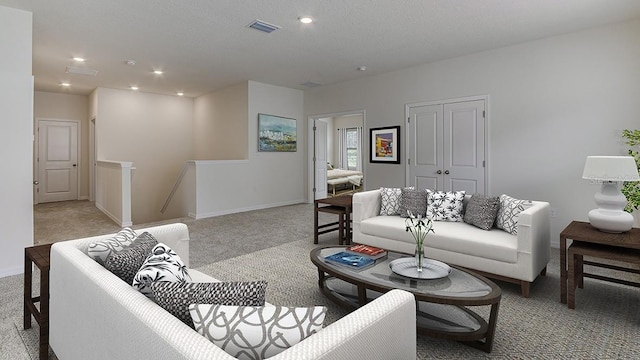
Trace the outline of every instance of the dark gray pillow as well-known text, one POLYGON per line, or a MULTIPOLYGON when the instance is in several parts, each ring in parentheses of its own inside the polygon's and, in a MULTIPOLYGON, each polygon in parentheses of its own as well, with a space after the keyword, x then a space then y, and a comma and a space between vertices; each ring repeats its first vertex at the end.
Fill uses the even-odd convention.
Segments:
POLYGON ((194 325, 189 310, 189 304, 209 304, 239 306, 264 306, 267 281, 241 282, 192 283, 170 282, 159 281, 151 283, 151 287, 154 294, 156 303, 163 308, 194 329, 194 325))
POLYGON ((398 214, 402 217, 409 217, 408 211, 414 216, 426 217, 427 201, 427 193, 425 190, 421 190, 410 188, 403 188, 401 191, 400 202, 398 214))
POLYGON ((486 197, 480 194, 473 194, 466 207, 466 210, 464 216, 464 222, 485 230, 489 230, 492 228, 496 218, 500 202, 498 197, 486 197))
POLYGON ((157 246, 157 241, 149 232, 145 232, 134 239, 130 246, 126 247, 119 251, 112 251, 106 259, 104 266, 109 270, 128 284, 131 285, 136 274, 146 259, 151 253, 151 251, 156 244, 157 246))

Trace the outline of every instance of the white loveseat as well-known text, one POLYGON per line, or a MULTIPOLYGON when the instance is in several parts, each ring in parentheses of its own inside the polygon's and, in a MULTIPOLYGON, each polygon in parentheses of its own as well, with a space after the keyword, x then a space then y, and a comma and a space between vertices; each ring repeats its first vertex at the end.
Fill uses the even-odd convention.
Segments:
MULTIPOLYGON (((87 359, 171 359, 234 359, 232 357, 86 255, 88 244, 95 238, 107 237, 111 235, 67 241, 54 244, 51 249, 50 282, 50 345, 60 360, 87 359)), ((317 333, 277 355, 271 359, 334 359, 375 358, 416 359, 416 338, 415 329, 416 315, 414 296, 407 292, 394 290, 326 327, 317 333)), ((178 253, 188 267, 189 233, 186 225, 178 223, 137 230, 138 234, 148 230, 159 242, 167 244, 178 253)), ((191 268, 189 272, 195 282, 218 281, 191 268)), ((299 304, 305 307, 316 304, 299 304)), ((314 283, 308 286, 318 286, 314 283)))
MULTIPOLYGON (((521 285, 522 296, 528 297, 531 282, 540 274, 544 275, 550 258, 550 205, 546 202, 534 201, 532 206, 519 214, 517 236, 496 228, 487 231, 463 222, 454 222, 434 221, 434 232, 428 235, 425 242, 425 251, 427 257, 474 270, 488 277, 516 283, 521 285)), ((353 241, 408 254, 413 254, 415 250, 415 241, 410 233, 406 232, 405 219, 399 216, 380 216, 381 198, 379 189, 353 194, 353 241)), ((468 194, 465 198, 465 203, 472 197, 468 194)))

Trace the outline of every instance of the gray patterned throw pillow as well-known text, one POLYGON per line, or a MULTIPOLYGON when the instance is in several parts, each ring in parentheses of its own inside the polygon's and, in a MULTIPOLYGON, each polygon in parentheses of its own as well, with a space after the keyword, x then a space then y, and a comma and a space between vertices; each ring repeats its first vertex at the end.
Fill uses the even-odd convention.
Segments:
POLYGON ((263 306, 265 302, 265 296, 267 281, 256 281, 254 282, 225 282, 203 283, 159 282, 153 282, 151 286, 155 299, 156 303, 166 310, 191 327, 194 327, 189 311, 189 305, 194 304, 213 304, 243 306, 263 306))
POLYGON ((429 217, 435 221, 442 221, 459 222, 463 221, 463 203, 466 191, 451 191, 447 192, 443 191, 435 191, 427 190, 428 196, 427 217, 429 217))
POLYGON ((468 223, 484 230, 489 230, 492 228, 495 221, 499 206, 499 201, 498 197, 486 197, 480 194, 473 194, 466 207, 466 210, 464 214, 464 222, 468 223))
POLYGON ((328 308, 321 306, 296 308, 292 307, 276 306, 252 307, 216 305, 192 304, 189 308, 196 330, 233 357, 244 359, 263 359, 271 357, 283 351, 316 332, 320 331, 328 308))
POLYGON ((401 191, 400 204, 398 212, 399 215, 406 218, 409 217, 409 213, 414 216, 425 217, 427 208, 427 193, 425 190, 421 190, 410 188, 403 188, 401 191))
POLYGON ((119 251, 112 251, 105 261, 104 267, 120 278, 128 284, 132 284, 133 279, 136 274, 153 248, 157 244, 157 240, 149 233, 145 232, 140 235, 128 246, 119 251))
POLYGON ((512 234, 513 235, 517 235, 518 220, 521 212, 533 205, 533 203, 529 200, 519 200, 502 193, 499 198, 500 204, 496 219, 496 227, 512 234))
POLYGON ((151 284, 156 281, 177 282, 190 282, 191 280, 186 266, 179 256, 168 246, 162 243, 159 243, 152 249, 150 254, 141 266, 133 279, 132 286, 152 300, 155 298, 152 291, 151 284))
POLYGON ((398 214, 400 204, 401 188, 388 188, 380 187, 381 202, 380 215, 385 216, 393 216, 398 214))
POLYGON ((133 229, 126 227, 113 236, 105 239, 93 240, 88 246, 87 252, 88 256, 104 266, 104 263, 108 256, 113 252, 121 251, 124 247, 130 246, 137 235, 133 229))

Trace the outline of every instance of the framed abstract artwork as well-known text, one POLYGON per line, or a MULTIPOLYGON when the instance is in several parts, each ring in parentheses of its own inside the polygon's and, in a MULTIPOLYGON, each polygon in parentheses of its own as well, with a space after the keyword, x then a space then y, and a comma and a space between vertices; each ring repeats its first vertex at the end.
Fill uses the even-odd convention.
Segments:
POLYGON ((297 126, 296 119, 282 117, 278 116, 258 113, 258 151, 267 152, 297 152, 297 126))
POLYGON ((371 146, 370 159, 370 163, 383 163, 400 164, 400 126, 392 126, 392 127, 370 128, 370 142, 371 146))

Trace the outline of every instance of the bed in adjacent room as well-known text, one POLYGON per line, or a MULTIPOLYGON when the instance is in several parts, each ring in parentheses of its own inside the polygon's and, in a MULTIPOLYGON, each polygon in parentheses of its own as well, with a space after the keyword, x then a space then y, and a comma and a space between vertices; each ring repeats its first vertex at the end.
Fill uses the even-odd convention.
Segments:
POLYGON ((363 176, 362 171, 349 170, 343 169, 329 169, 327 172, 327 181, 329 193, 330 196, 336 196, 336 194, 343 191, 354 192, 359 191, 362 184, 363 176))

